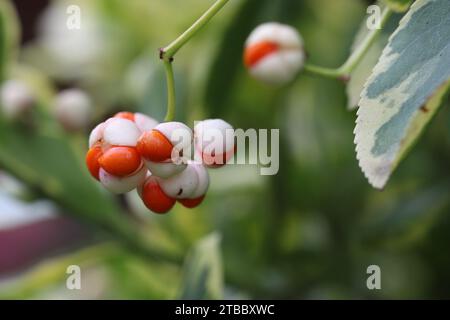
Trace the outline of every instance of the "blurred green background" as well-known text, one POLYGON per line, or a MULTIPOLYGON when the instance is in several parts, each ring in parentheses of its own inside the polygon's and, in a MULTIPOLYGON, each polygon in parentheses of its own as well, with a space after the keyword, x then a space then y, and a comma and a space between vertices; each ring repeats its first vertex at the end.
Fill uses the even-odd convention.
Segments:
POLYGON ((211 23, 177 54, 174 64, 177 87, 177 120, 192 125, 194 120, 221 117, 237 128, 280 128, 280 170, 276 176, 260 176, 257 166, 230 166, 210 171, 211 186, 204 203, 198 209, 188 210, 178 205, 168 215, 158 216, 145 209, 134 191, 121 198, 111 196, 90 178, 83 164, 88 134, 95 124, 119 110, 141 111, 162 121, 166 103, 165 79, 157 49, 173 40, 212 4, 213 0, 100 0, 70 1, 16 1, 19 17, 10 12, 3 19, 7 32, 6 76, 24 80, 38 93, 39 105, 32 125, 14 124, 0 118, 0 170, 19 179, 20 187, 11 188, 11 178, 0 178, 0 205, 12 197, 30 208, 28 215, 33 216, 32 204, 49 199, 58 222, 54 227, 64 234, 55 235, 53 229, 27 227, 24 238, 23 225, 8 228, 7 213, 0 220, 0 298, 172 299, 176 298, 361 299, 450 298, 450 256, 447 252, 450 238, 450 115, 448 107, 443 107, 410 155, 401 165, 385 189, 380 192, 371 188, 358 167, 353 144, 354 111, 348 111, 344 83, 303 74, 292 84, 283 88, 269 88, 250 78, 242 64, 242 52, 245 38, 260 22, 277 21, 292 25, 302 33, 310 62, 330 67, 340 65, 346 58, 371 0, 233 0, 213 19, 211 23), (88 91, 95 103, 95 113, 90 127, 84 132, 66 133, 56 123, 49 110, 54 93, 66 87, 78 87, 88 91), (82 290, 66 290, 66 268, 73 263, 82 267, 82 290), (65 28, 67 5, 80 5, 82 16, 82 29, 75 32, 65 28), (367 266, 380 265, 382 290, 371 290, 366 288, 367 266), (35 244, 45 240, 45 246, 35 244))

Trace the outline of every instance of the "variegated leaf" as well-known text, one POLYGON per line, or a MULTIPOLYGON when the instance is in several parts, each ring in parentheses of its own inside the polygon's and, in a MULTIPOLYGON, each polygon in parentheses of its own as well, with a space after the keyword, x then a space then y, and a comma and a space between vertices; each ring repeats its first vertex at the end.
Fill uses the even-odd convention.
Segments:
POLYGON ((357 156, 360 166, 371 184, 378 189, 384 187, 392 172, 417 138, 439 106, 442 98, 449 88, 450 70, 450 0, 418 0, 411 7, 390 39, 380 59, 367 82, 361 96, 355 130, 355 139, 357 156))
MULTIPOLYGON (((350 74, 350 78, 346 86, 347 98, 347 108, 350 110, 356 109, 360 99, 361 92, 363 91, 364 85, 381 55, 384 48, 388 42, 389 37, 396 29, 402 15, 400 14, 392 14, 389 18, 386 24, 381 31, 378 37, 370 47, 356 67, 350 74)), ((357 35, 356 35, 354 43, 352 47, 352 51, 356 50, 363 40, 366 37, 370 30, 367 26, 365 20, 364 20, 357 35)), ((384 6, 381 2, 379 6, 384 7, 384 6)))
POLYGON ((180 299, 223 299, 223 277, 222 262, 220 252, 220 237, 218 233, 213 233, 199 240, 187 256, 184 267, 184 273, 182 286, 179 295, 180 299))

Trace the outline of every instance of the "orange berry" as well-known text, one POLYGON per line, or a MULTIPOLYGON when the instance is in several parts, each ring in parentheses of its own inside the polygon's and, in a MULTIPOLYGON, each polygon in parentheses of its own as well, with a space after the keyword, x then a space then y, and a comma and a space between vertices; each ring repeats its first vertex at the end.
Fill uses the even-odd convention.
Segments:
POLYGON ((160 132, 156 130, 152 130, 143 133, 139 139, 137 143, 137 151, 147 160, 155 162, 162 162, 171 158, 171 155, 173 147, 172 143, 160 132))
POLYGON ((113 118, 119 118, 126 119, 130 120, 134 122, 135 118, 135 117, 134 113, 130 112, 119 112, 113 116, 115 117, 113 118))
POLYGON ((194 199, 182 199, 178 200, 184 207, 189 208, 194 208, 200 205, 203 201, 205 197, 205 195, 202 196, 194 199))
POLYGON ((156 213, 162 214, 168 212, 175 204, 176 200, 167 196, 162 190, 155 178, 150 178, 143 187, 142 194, 142 198, 143 202, 147 208, 156 213))
POLYGON ((100 168, 99 159, 102 155, 103 154, 101 146, 95 145, 93 147, 89 149, 86 155, 86 159, 85 159, 87 167, 90 173, 95 179, 99 180, 99 172, 100 168))
POLYGON ((131 147, 118 146, 114 146, 105 152, 103 154, 98 160, 101 167, 107 172, 115 176, 120 177, 126 176, 131 174, 137 170, 141 165, 142 161, 140 156, 136 149, 131 147))
POLYGON ((278 45, 272 42, 264 41, 266 42, 260 42, 249 46, 249 47, 245 48, 244 55, 244 63, 246 67, 251 67, 253 66, 266 56, 271 54, 275 52, 279 49, 278 45))

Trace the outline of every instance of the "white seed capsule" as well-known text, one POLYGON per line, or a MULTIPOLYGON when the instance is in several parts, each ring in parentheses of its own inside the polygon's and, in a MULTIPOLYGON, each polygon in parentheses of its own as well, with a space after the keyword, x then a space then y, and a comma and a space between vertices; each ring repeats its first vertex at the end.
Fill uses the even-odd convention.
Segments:
POLYGON ((105 126, 105 123, 103 122, 99 124, 91 131, 89 138, 89 148, 90 148, 95 144, 103 139, 103 134, 105 126))
POLYGON ((57 118, 66 129, 71 130, 79 130, 84 128, 88 125, 92 115, 92 103, 90 98, 84 91, 77 89, 68 89, 60 92, 56 97, 54 103, 54 111, 57 118))
POLYGON ((146 167, 143 166, 131 175, 124 177, 117 177, 108 173, 104 169, 100 168, 99 177, 100 181, 105 188, 111 192, 116 194, 120 194, 125 193, 131 191, 141 185, 145 179, 148 171, 146 167))
POLYGON ((146 173, 145 178, 140 182, 136 188, 138 194, 140 198, 142 198, 143 188, 146 183, 151 176, 152 178, 152 174, 151 172, 147 170, 146 173))
POLYGON ((305 59, 305 55, 303 47, 303 40, 299 33, 295 29, 290 26, 273 22, 265 23, 257 27, 249 36, 245 44, 244 61, 252 76, 259 80, 268 84, 277 85, 285 84, 293 80, 297 74, 303 67, 305 59))
POLYGON ((184 124, 180 122, 166 122, 162 123, 153 128, 163 134, 172 144, 175 150, 190 150, 192 142, 192 135, 193 137, 192 131, 189 127, 184 124))
POLYGON ((35 97, 33 93, 29 87, 24 82, 16 80, 7 80, 2 86, 0 90, 0 106, 5 117, 11 119, 16 119, 26 112, 32 108, 35 103, 35 97))
POLYGON ((219 119, 209 119, 200 122, 195 125, 194 132, 194 140, 196 152, 200 154, 200 158, 203 159, 204 164, 208 166, 220 166, 225 164, 234 153, 234 130, 232 126, 223 120, 219 119))
POLYGON ((160 186, 164 193, 168 196, 172 198, 179 199, 185 199, 191 197, 194 192, 195 192, 199 182, 199 179, 196 170, 193 165, 188 165, 185 170, 178 174, 167 179, 161 179, 160 186))
POLYGON ((135 113, 134 116, 134 121, 136 125, 142 133, 143 132, 148 131, 154 129, 159 123, 158 121, 144 114, 140 113, 135 113))
POLYGON ((201 197, 205 195, 209 187, 209 175, 207 170, 202 164, 193 162, 190 162, 189 165, 191 165, 195 170, 197 174, 198 178, 198 183, 197 187, 194 191, 188 198, 191 199, 196 199, 201 197))
POLYGON ((110 145, 136 147, 137 141, 141 134, 141 132, 133 121, 127 119, 117 118, 111 118, 106 121, 103 131, 103 138, 105 143, 110 145))
POLYGON ((145 160, 145 163, 147 167, 153 175, 161 178, 166 179, 178 174, 187 168, 187 164, 183 163, 177 164, 173 163, 171 160, 163 162, 155 162, 147 160, 145 160))

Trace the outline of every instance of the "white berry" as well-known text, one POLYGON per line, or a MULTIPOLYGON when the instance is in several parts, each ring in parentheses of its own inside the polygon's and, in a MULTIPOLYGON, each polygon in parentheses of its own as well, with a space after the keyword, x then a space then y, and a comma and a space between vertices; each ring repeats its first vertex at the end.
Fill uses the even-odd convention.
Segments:
POLYGON ((100 168, 99 177, 100 181, 105 188, 111 192, 116 194, 120 194, 125 193, 131 191, 141 185, 145 179, 147 174, 147 168, 143 165, 137 172, 131 175, 124 177, 117 177, 108 173, 104 169, 100 168))
POLYGON ((135 113, 134 116, 134 121, 139 130, 143 132, 151 130, 155 128, 159 123, 158 121, 144 114, 140 113, 135 113))
POLYGON ((220 165, 224 165, 229 158, 233 155, 235 143, 234 142, 234 130, 232 126, 223 120, 219 119, 209 119, 200 122, 195 125, 194 132, 194 141, 196 152, 200 155, 200 159, 203 159, 206 165, 211 165, 215 164, 220 165))
POLYGON ((166 179, 178 174, 187 168, 187 164, 183 163, 177 164, 173 163, 171 160, 163 162, 155 162, 147 160, 145 160, 145 164, 152 174, 156 176, 161 178, 166 179))
POLYGON ((178 150, 186 149, 190 148, 192 141, 192 135, 193 137, 192 131, 189 127, 184 124, 180 122, 166 122, 162 123, 153 128, 163 134, 172 144, 178 150))
POLYGON ((92 113, 92 103, 90 98, 84 91, 77 89, 68 89, 60 92, 56 97, 54 103, 54 111, 57 118, 62 124, 66 128, 70 130, 77 130, 85 128, 89 123, 92 113))
POLYGON ((251 33, 246 42, 245 49, 246 64, 252 76, 259 80, 268 84, 279 85, 285 84, 293 80, 297 74, 303 67, 305 59, 305 55, 303 47, 303 40, 299 33, 295 29, 290 26, 274 22, 266 23, 259 26, 251 33), (253 55, 254 51, 258 51, 264 45, 274 45, 274 50, 265 50, 263 55, 259 54, 253 55))
POLYGON ((105 123, 103 122, 99 124, 91 131, 89 138, 89 148, 94 147, 92 146, 103 139, 103 134, 105 126, 105 123))
POLYGON ((209 175, 207 170, 202 164, 193 162, 190 162, 189 165, 190 165, 195 169, 198 179, 198 183, 196 188, 194 191, 188 198, 192 199, 196 199, 205 195, 209 187, 209 175))
POLYGON ((199 180, 197 173, 193 165, 188 165, 185 170, 178 174, 167 179, 161 179, 160 184, 161 188, 166 195, 172 198, 179 199, 185 199, 191 197, 196 190, 199 180))
POLYGON ((5 117, 11 119, 16 119, 26 112, 32 108, 35 102, 35 98, 33 93, 29 87, 24 82, 16 80, 7 80, 2 86, 0 90, 0 106, 5 117))
POLYGON ((105 142, 110 145, 136 147, 137 141, 141 134, 141 132, 133 121, 127 119, 115 118, 111 118, 106 121, 103 131, 103 138, 105 142))

